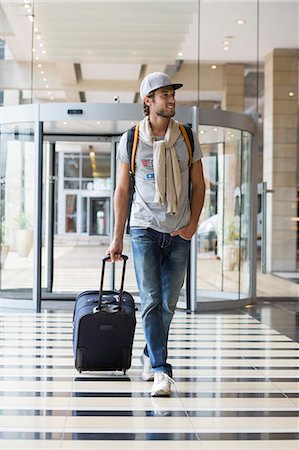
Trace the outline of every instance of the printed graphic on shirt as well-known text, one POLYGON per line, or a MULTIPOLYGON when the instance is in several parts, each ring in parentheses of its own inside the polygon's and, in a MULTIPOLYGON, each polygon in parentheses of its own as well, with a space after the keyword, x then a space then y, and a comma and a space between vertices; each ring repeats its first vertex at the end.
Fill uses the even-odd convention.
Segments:
POLYGON ((148 173, 144 175, 144 179, 148 181, 155 179, 155 177, 154 173, 148 173))
POLYGON ((145 159, 141 159, 141 164, 142 162, 143 167, 153 167, 153 160, 152 158, 149 158, 145 159))

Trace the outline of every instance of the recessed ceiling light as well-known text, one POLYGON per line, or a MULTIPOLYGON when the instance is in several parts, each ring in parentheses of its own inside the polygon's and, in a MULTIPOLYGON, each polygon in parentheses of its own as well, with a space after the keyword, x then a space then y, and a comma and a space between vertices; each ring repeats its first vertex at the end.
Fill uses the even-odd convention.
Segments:
POLYGON ((34 20, 34 15, 32 14, 28 14, 27 17, 30 22, 33 22, 34 20))
POLYGON ((214 70, 218 67, 215 65, 211 65, 211 69, 214 70))
POLYGON ((41 68, 42 66, 42 64, 40 62, 38 65, 38 68, 41 68))
POLYGON ((61 123, 63 123, 63 125, 67 125, 67 122, 65 121, 61 123))
POLYGON ((237 21, 236 19, 236 24, 240 25, 244 25, 246 22, 246 21, 242 19, 238 19, 237 21))
POLYGON ((202 134, 206 132, 204 130, 200 130, 199 133, 202 134))
POLYGON ((42 50, 42 54, 46 54, 46 50, 44 50, 46 49, 42 50))
POLYGON ((294 95, 294 92, 292 91, 290 91, 288 95, 291 97, 295 96, 294 95))
POLYGON ((228 46, 224 46, 224 50, 226 51, 230 49, 229 48, 228 46))
POLYGON ((102 123, 99 121, 97 121, 96 124, 99 125, 102 123))
POLYGON ((183 56, 183 53, 182 52, 178 52, 178 56, 181 57, 183 56))

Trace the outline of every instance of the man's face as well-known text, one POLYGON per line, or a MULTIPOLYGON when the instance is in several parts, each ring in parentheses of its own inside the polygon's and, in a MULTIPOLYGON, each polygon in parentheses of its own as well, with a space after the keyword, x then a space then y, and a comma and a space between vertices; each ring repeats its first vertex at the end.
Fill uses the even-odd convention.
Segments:
POLYGON ((175 116, 175 92, 173 88, 169 87, 161 88, 155 91, 153 97, 149 98, 150 102, 149 104, 150 108, 150 111, 158 116, 165 118, 169 118, 175 116))

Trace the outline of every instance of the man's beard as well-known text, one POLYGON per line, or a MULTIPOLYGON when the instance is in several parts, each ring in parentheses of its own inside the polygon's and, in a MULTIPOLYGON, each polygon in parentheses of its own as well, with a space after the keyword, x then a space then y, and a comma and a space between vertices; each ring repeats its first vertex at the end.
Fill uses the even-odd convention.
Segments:
POLYGON ((170 118, 174 116, 175 114, 175 109, 171 110, 173 111, 167 112, 165 110, 161 110, 157 112, 157 115, 164 118, 170 118))

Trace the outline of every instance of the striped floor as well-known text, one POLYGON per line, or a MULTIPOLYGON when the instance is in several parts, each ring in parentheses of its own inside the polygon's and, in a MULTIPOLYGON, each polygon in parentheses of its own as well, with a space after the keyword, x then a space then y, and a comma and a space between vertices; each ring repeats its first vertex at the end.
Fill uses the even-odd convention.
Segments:
POLYGON ((73 366, 72 349, 72 315, 69 311, 37 314, 2 314, 1 319, 0 355, 1 405, 1 450, 97 450, 148 450, 298 450, 298 344, 243 313, 190 315, 178 311, 173 321, 169 349, 169 358, 174 367, 175 384, 170 398, 151 398, 149 392, 152 384, 141 380, 139 358, 144 342, 139 320, 136 329, 132 366, 125 377, 119 372, 77 373, 73 366))

